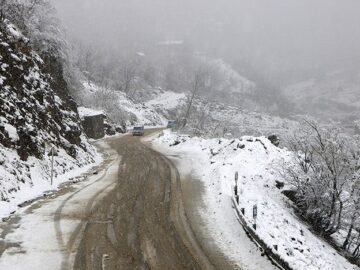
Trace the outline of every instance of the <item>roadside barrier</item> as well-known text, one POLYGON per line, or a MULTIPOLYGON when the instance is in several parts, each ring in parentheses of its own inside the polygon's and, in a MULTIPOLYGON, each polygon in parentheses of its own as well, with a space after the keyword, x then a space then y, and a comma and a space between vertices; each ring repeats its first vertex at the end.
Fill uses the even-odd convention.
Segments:
POLYGON ((244 216, 248 214, 245 212, 245 208, 243 208, 239 205, 240 199, 239 201, 238 186, 237 184, 238 180, 238 174, 236 171, 235 176, 235 185, 232 192, 233 196, 231 198, 233 207, 235 211, 237 218, 239 222, 242 226, 247 234, 256 245, 262 250, 263 254, 267 256, 272 262, 275 265, 280 269, 285 270, 293 270, 288 263, 280 257, 281 256, 273 251, 278 251, 278 245, 274 243, 273 247, 269 247, 259 236, 256 231, 257 227, 256 221, 257 215, 257 207, 258 206, 254 205, 253 210, 253 215, 254 223, 250 225, 244 216))

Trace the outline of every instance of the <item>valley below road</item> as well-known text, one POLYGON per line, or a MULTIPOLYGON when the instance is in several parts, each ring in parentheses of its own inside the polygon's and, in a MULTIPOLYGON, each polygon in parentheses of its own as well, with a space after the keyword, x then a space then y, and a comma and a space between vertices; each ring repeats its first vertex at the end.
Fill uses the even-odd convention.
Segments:
MULTIPOLYGON (((210 237, 198 237, 199 222, 195 209, 190 209, 194 203, 184 203, 184 198, 189 201, 193 201, 192 194, 196 193, 197 186, 193 189, 187 184, 186 190, 194 190, 184 197, 179 172, 168 158, 152 149, 148 144, 142 142, 142 137, 124 136, 105 138, 106 143, 99 141, 98 146, 109 157, 96 170, 96 174, 88 173, 87 180, 68 186, 48 197, 38 200, 24 208, 0 226, 0 269, 16 270, 67 269, 91 270, 114 269, 240 269, 225 255, 216 246, 210 237)), ((160 130, 147 130, 145 135, 152 135, 160 130)))

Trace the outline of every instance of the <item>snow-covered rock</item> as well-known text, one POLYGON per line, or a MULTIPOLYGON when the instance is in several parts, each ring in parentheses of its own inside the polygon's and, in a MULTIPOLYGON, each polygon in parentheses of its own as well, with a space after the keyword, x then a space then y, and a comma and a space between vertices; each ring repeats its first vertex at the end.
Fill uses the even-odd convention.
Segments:
POLYGON ((16 209, 17 204, 41 194, 46 190, 54 188, 50 184, 50 158, 48 154, 52 146, 57 154, 54 164, 54 172, 56 185, 65 180, 64 175, 76 171, 85 169, 95 162, 97 158, 95 150, 87 141, 82 133, 79 116, 68 98, 63 100, 60 96, 69 96, 68 89, 61 89, 61 94, 52 88, 52 83, 56 84, 55 79, 45 72, 46 68, 44 61, 32 49, 29 45, 28 39, 21 34, 14 25, 5 20, 0 22, 0 156, 0 217, 5 216, 16 209))

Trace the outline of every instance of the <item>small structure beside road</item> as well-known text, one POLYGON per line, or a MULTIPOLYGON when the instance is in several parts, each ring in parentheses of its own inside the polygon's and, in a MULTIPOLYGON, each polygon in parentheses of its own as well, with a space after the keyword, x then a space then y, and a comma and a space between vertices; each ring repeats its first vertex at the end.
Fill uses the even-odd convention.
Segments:
POLYGON ((86 108, 81 106, 78 110, 82 123, 83 128, 86 135, 90 138, 95 139, 99 139, 104 137, 105 136, 104 125, 104 121, 106 117, 105 113, 102 111, 98 111, 91 109, 86 108))

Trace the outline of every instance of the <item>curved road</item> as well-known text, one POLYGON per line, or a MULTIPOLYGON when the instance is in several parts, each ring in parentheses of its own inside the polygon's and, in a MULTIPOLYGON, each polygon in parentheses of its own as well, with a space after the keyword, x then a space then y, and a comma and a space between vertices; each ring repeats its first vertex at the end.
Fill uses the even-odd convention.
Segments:
MULTIPOLYGON (((209 243, 197 239, 190 225, 192 223, 198 234, 199 228, 192 222, 188 222, 183 200, 179 174, 172 162, 163 155, 153 150, 141 141, 141 137, 125 136, 106 139, 107 145, 100 141, 97 145, 108 157, 101 165, 95 168, 96 172, 82 175, 88 180, 65 186, 59 191, 26 206, 6 222, 0 223, 0 269, 25 270, 59 269, 64 270, 73 269, 80 270, 157 269, 161 270, 180 269, 237 269, 227 257, 214 250, 209 243)), ((149 135, 160 130, 149 130, 149 135)), ((194 212, 190 212, 194 221, 194 212)), ((186 196, 187 203, 190 195, 186 196)))
POLYGON ((176 169, 167 158, 151 149, 140 141, 139 137, 126 136, 121 139, 110 139, 110 144, 123 159, 116 186, 93 211, 91 218, 92 222, 88 222, 75 261, 74 269, 215 269, 200 247, 188 223, 184 209, 179 175, 176 169))

